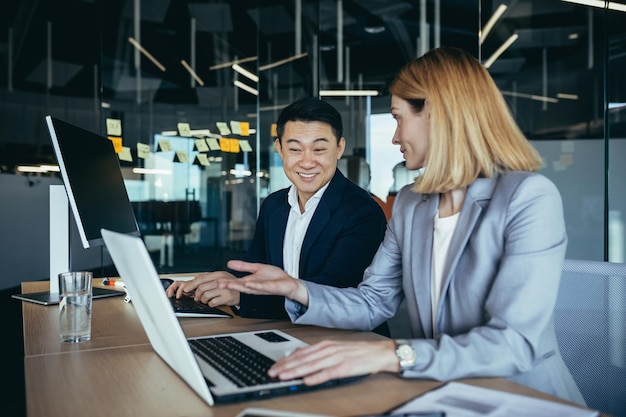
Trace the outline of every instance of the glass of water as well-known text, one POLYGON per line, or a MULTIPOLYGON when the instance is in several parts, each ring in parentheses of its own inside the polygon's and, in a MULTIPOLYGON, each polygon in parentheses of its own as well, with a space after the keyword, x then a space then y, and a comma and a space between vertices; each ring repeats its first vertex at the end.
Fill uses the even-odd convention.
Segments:
POLYGON ((59 281, 60 301, 59 305, 60 317, 60 341, 75 343, 91 340, 92 290, 92 273, 87 271, 77 271, 75 272, 65 272, 59 274, 59 281))

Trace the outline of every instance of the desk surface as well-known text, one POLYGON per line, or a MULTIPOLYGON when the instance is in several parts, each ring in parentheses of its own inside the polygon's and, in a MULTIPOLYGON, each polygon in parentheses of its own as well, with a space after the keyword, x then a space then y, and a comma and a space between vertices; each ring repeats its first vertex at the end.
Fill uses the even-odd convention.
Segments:
MULTIPOLYGON (((389 374, 380 374, 338 387, 256 401, 251 401, 210 407, 195 394, 158 356, 151 348, 132 305, 116 298, 94 300, 92 323, 92 341, 75 344, 61 343, 58 339, 58 308, 23 302, 26 396, 28 417, 40 417, 81 415, 98 416, 233 416, 246 407, 258 407, 342 416, 381 412, 387 411, 420 394, 441 385, 440 381, 408 380, 389 374)), ((311 344, 327 338, 355 340, 371 340, 383 337, 373 333, 321 328, 313 326, 297 326, 287 321, 243 319, 236 317, 231 319, 215 318, 183 318, 179 320, 188 337, 230 332, 279 328, 311 344)), ((485 378, 462 381, 475 385, 562 402, 555 398, 501 378, 485 378)), ((42 283, 23 283, 22 292, 46 290, 42 283)))

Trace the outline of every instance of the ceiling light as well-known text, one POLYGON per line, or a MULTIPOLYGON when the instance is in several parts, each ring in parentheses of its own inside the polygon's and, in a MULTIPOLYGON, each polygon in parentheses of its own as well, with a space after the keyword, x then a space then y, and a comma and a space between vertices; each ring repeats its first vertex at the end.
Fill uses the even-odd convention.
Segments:
POLYGON ((558 99, 545 96, 536 95, 532 94, 521 93, 509 91, 502 91, 502 94, 507 96, 511 96, 523 98, 527 98, 532 100, 553 103, 558 103, 558 99))
POLYGON ((308 55, 308 54, 309 53, 305 52, 274 62, 263 66, 258 67, 259 71, 261 71, 276 67, 295 60, 299 59, 308 55))
POLYGON ((166 169, 158 169, 138 168, 134 168, 133 167, 132 172, 138 174, 151 174, 153 175, 158 174, 171 175, 173 171, 166 169))
POLYGON ((236 60, 220 64, 219 64, 209 67, 210 70, 213 70, 223 68, 230 67, 234 64, 242 63, 257 60, 257 56, 252 56, 254 57, 250 57, 236 60))
POLYGON ((379 92, 376 90, 320 90, 319 95, 322 96, 335 96, 348 97, 369 96, 378 96, 379 92))
POLYGON ((130 37, 128 39, 130 43, 155 64, 161 71, 165 72, 166 68, 144 48, 134 39, 134 38, 130 37))
POLYGON ((588 6, 600 8, 607 8, 611 10, 621 11, 622 12, 626 12, 626 4, 619 3, 613 2, 607 2, 603 0, 563 0, 561 1, 572 3, 588 6))
POLYGON ((383 20, 379 16, 371 14, 366 17, 364 30, 370 34, 376 34, 384 32, 385 28, 383 20))
POLYGON ((258 90, 243 83, 237 80, 236 80, 232 83, 236 86, 254 95, 258 96, 258 90))
POLYGON ((518 39, 519 35, 515 33, 508 38, 492 55, 486 62, 485 60, 484 66, 488 69, 508 47, 518 39))
POLYGON ((204 86, 204 82, 188 64, 185 60, 181 60, 181 63, 194 79, 202 86, 204 86))
POLYGON ((503 4, 500 4, 494 13, 490 18, 483 28, 479 34, 479 44, 482 45, 484 41, 492 29, 495 24, 507 9, 507 6, 503 4))
POLYGON ((255 74, 249 71, 237 64, 233 64, 232 67, 233 70, 255 82, 259 82, 259 77, 255 74))
POLYGON ((574 100, 578 100, 578 95, 565 93, 558 93, 557 96, 557 98, 563 99, 574 100))

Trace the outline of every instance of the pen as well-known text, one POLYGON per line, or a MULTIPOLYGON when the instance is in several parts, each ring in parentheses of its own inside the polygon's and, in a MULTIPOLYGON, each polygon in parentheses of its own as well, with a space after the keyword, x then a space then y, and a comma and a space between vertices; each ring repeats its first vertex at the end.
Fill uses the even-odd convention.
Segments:
POLYGON ((115 280, 107 278, 103 278, 102 283, 103 285, 110 286, 121 287, 125 287, 124 283, 123 282, 119 280, 115 280))

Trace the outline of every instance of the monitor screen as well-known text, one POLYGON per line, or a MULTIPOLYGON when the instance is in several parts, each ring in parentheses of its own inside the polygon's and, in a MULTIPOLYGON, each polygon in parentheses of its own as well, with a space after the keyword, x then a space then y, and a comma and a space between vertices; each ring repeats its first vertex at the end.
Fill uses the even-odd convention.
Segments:
POLYGON ((110 140, 104 137, 47 115, 46 120, 63 181, 82 242, 84 248, 104 245, 99 229, 103 228, 115 231, 139 236, 140 233, 132 206, 129 200, 121 171, 118 157, 110 140))

